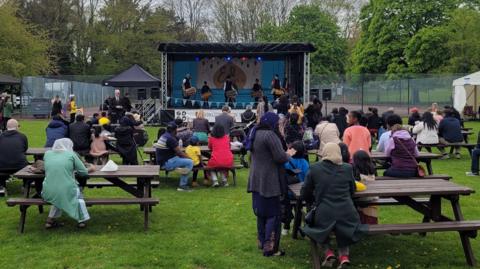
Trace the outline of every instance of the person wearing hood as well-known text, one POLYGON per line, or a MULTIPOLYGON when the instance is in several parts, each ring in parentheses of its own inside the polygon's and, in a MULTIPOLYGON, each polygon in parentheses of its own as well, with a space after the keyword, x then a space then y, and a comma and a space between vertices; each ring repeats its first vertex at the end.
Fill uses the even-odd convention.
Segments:
MULTIPOLYGON (((28 140, 26 136, 18 131, 19 126, 18 122, 14 119, 10 119, 6 125, 6 131, 0 134, 0 152, 9 154, 0 154, 0 169, 4 171, 16 172, 24 167, 28 164, 25 154, 28 148, 28 140)), ((0 189, 3 189, 5 186, 5 182, 9 177, 0 177, 0 189)))
POLYGON ((303 186, 301 190, 301 197, 308 203, 313 203, 316 207, 313 218, 313 222, 306 224, 302 229, 305 234, 317 243, 322 245, 324 253, 324 259, 323 266, 327 267, 331 267, 336 259, 330 244, 329 236, 334 230, 337 242, 339 267, 350 264, 349 257, 349 246, 359 241, 368 229, 368 226, 361 224, 359 215, 352 200, 352 196, 356 189, 353 175, 352 166, 343 162, 340 148, 338 144, 334 143, 327 143, 324 147, 322 154, 322 161, 311 165, 303 186))
POLYGON ((57 139, 65 138, 68 137, 68 126, 65 124, 63 119, 58 115, 54 116, 48 125, 46 129, 46 135, 47 139, 44 147, 52 147, 54 143, 57 139))
MULTIPOLYGON (((45 226, 48 229, 62 226, 64 225, 56 220, 62 215, 62 211, 78 222, 78 228, 86 228, 86 221, 90 219, 83 196, 74 175, 75 172, 77 176, 84 177, 88 177, 88 170, 73 150, 73 142, 67 138, 62 138, 55 141, 51 150, 47 151, 44 157, 45 177, 41 194, 42 198, 48 203, 52 204, 45 226)), ((90 170, 95 170, 95 166, 91 166, 90 170)))
POLYGON ((384 176, 397 177, 401 178, 412 177, 418 177, 418 165, 416 158, 419 154, 417 146, 415 142, 412 138, 409 132, 403 129, 401 125, 397 124, 391 128, 392 135, 387 142, 385 148, 385 154, 391 158, 391 166, 384 172, 384 176))
POLYGON ((281 197, 287 195, 287 183, 284 175, 285 171, 283 165, 289 161, 296 152, 293 148, 286 151, 282 144, 281 137, 278 130, 278 123, 279 119, 278 115, 272 112, 266 112, 261 118, 259 123, 249 137, 251 137, 251 166, 249 174, 247 191, 252 194, 252 207, 257 220, 257 240, 258 246, 263 252, 263 256, 279 256, 284 255, 284 252, 279 250, 281 230, 282 203, 281 197))
POLYGON ((134 140, 133 136, 134 126, 138 124, 133 118, 131 114, 123 117, 120 121, 120 126, 115 129, 115 137, 117 140, 117 149, 120 154, 122 158, 122 165, 138 165, 137 152, 137 146, 134 140))

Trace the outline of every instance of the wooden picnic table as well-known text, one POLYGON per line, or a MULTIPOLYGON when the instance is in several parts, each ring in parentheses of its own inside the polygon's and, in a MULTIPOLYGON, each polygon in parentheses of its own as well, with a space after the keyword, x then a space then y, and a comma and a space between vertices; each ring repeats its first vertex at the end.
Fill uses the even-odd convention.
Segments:
MULTIPOLYGON (((28 148, 25 154, 25 155, 30 156, 28 155, 33 156, 35 161, 38 160, 42 160, 43 158, 43 157, 47 151, 51 150, 51 148, 47 148, 43 147, 45 148, 28 148)), ((113 150, 109 150, 109 154, 118 154, 118 152, 113 150)))
MULTIPOLYGON (((424 162, 427 167, 428 174, 431 175, 433 174, 433 170, 432 165, 431 163, 432 159, 439 159, 442 155, 428 152, 419 152, 419 156, 416 157, 417 162, 424 162)), ((391 158, 387 156, 385 152, 373 151, 371 153, 371 157, 373 161, 387 161, 391 158)))
MULTIPOLYGON (((158 199, 151 199, 151 181, 159 177, 159 171, 160 167, 155 165, 119 165, 117 171, 109 172, 102 172, 100 166, 97 166, 95 171, 89 173, 89 178, 103 178, 110 182, 115 186, 134 196, 134 199, 128 199, 128 204, 134 204, 136 200, 140 205, 146 198, 152 205, 152 201, 158 203, 158 199), (126 182, 124 178, 136 178, 138 184, 132 185, 126 182)), ((30 191, 32 182, 35 182, 35 187, 37 192, 36 197, 39 198, 42 184, 45 174, 37 174, 30 172, 29 165, 14 174, 14 177, 24 180, 24 198, 30 198, 30 191)), ((121 202, 122 198, 106 198, 101 200, 103 204, 122 204, 121 202)), ((21 207, 21 213, 22 213, 19 230, 23 232, 27 207, 21 207)), ((145 230, 148 229, 148 211, 152 211, 150 206, 142 206, 143 210, 145 213, 145 219, 144 226, 145 230)), ((86 180, 79 180, 81 187, 85 186, 86 180)))
MULTIPOLYGON (((367 183, 367 189, 361 192, 357 192, 353 195, 354 200, 358 198, 392 198, 400 205, 405 205, 424 216, 422 223, 410 224, 378 224, 369 226, 369 234, 400 233, 407 230, 411 233, 415 231, 429 232, 438 231, 458 231, 459 233, 465 256, 468 264, 474 266, 475 260, 469 238, 476 236, 476 231, 479 227, 478 221, 464 221, 459 201, 459 197, 463 195, 469 195, 475 192, 471 188, 459 185, 447 180, 437 179, 404 179, 402 180, 380 180, 367 183), (454 215, 453 219, 447 216, 442 213, 442 198, 450 201, 454 215), (428 202, 422 202, 418 200, 418 196, 428 197, 428 202), (467 228, 471 230, 466 231, 467 228)), ((303 201, 300 200, 300 193, 303 183, 289 185, 289 189, 297 200, 295 207, 295 214, 293 231, 294 238, 301 224, 303 201)), ((375 204, 375 199, 367 201, 375 204)))

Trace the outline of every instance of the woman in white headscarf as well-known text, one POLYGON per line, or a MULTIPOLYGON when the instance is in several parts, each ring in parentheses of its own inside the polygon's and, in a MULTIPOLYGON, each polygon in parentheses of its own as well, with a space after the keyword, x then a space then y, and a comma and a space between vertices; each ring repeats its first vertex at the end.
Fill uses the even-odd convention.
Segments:
POLYGON ((355 189, 355 180, 353 176, 352 166, 347 163, 343 163, 340 147, 335 143, 326 143, 323 149, 322 156, 322 161, 312 165, 306 177, 300 194, 307 203, 311 203, 316 207, 313 218, 313 221, 309 221, 302 229, 305 234, 317 243, 322 245, 324 253, 324 258, 323 265, 326 267, 331 267, 336 258, 330 244, 329 236, 333 230, 335 232, 338 249, 338 257, 339 267, 350 264, 349 257, 349 246, 358 241, 363 236, 369 227, 361 224, 359 215, 354 205, 351 197, 354 193, 355 189))
POLYGON ((87 211, 86 205, 77 182, 74 176, 74 171, 79 176, 84 177, 88 176, 88 170, 73 150, 73 142, 67 138, 63 138, 55 141, 52 150, 46 152, 44 157, 45 175, 45 179, 43 183, 42 198, 47 202, 52 204, 45 227, 49 228, 64 226, 55 220, 60 217, 63 211, 72 218, 78 221, 78 227, 83 229, 86 225, 85 223, 90 217, 87 211))

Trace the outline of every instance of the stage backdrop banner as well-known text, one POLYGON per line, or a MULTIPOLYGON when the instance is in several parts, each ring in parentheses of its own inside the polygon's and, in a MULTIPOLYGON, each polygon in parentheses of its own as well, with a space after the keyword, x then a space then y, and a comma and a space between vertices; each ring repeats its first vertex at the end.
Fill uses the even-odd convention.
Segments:
MULTIPOLYGON (((186 121, 190 122, 194 120, 196 117, 195 113, 199 110, 193 109, 175 109, 175 118, 181 118, 184 122, 186 121)), ((215 117, 221 114, 222 113, 221 109, 207 109, 209 110, 204 110, 206 120, 207 119, 210 123, 215 122, 215 117)), ((237 122, 241 122, 241 114, 246 110, 240 109, 232 109, 231 112, 231 116, 232 114, 235 118, 236 123, 237 122)))
POLYGON ((251 89, 257 78, 261 80, 262 61, 258 61, 254 58, 233 58, 229 61, 225 61, 225 58, 216 57, 211 58, 204 58, 199 61, 197 67, 197 84, 200 88, 205 80, 211 88, 222 89, 227 76, 230 76, 238 89, 251 89))

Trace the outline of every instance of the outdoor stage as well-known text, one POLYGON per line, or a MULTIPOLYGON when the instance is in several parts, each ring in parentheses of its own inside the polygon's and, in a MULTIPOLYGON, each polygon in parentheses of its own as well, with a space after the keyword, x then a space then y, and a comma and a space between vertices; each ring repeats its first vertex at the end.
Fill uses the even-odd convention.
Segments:
POLYGON ((220 109, 225 103, 224 97, 223 84, 227 76, 231 77, 238 91, 236 102, 229 104, 235 109, 243 109, 248 105, 254 105, 254 99, 251 95, 251 90, 257 78, 259 79, 263 89, 263 93, 272 102, 273 98, 271 91, 271 82, 275 74, 278 74, 283 87, 284 79, 288 78, 289 95, 298 95, 305 103, 309 101, 309 82, 310 58, 309 53, 315 50, 312 44, 306 43, 261 43, 255 44, 241 43, 237 44, 223 43, 163 43, 158 46, 161 53, 162 67, 160 97, 160 109, 176 109, 188 107, 210 109, 220 109), (186 74, 190 74, 193 87, 197 88, 197 93, 188 99, 184 98, 182 90, 182 82, 186 74), (207 103, 202 100, 200 91, 205 80, 213 92, 207 103))

